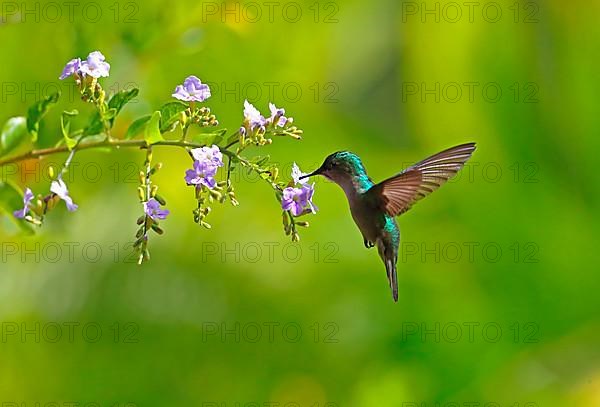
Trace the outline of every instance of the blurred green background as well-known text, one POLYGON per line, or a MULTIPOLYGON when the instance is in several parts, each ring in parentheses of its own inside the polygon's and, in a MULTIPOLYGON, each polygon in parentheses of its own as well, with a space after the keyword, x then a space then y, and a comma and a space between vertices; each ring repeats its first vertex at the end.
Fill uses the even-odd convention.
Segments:
MULTIPOLYGON (((22 237, 8 227, 1 232, 0 271, 0 399, 6 406, 74 402, 104 406, 262 406, 269 402, 292 406, 466 406, 600 406, 600 332, 597 266, 598 140, 598 3, 557 1, 473 3, 375 1, 213 2, 103 1, 68 4, 59 2, 2 2, 0 32, 1 121, 23 113, 35 100, 59 87, 64 92, 60 105, 45 120, 40 141, 48 145, 57 141, 61 109, 89 109, 75 96, 73 84, 56 80, 67 60, 100 49, 112 65, 111 76, 102 83, 112 91, 137 85, 141 97, 120 116, 115 134, 122 135, 131 121, 168 101, 175 86, 191 73, 212 84, 213 96, 207 103, 227 128, 239 127, 245 97, 266 113, 269 100, 283 106, 305 132, 304 140, 279 139, 265 150, 288 171, 295 160, 307 172, 333 151, 348 149, 360 155, 374 180, 382 179, 427 156, 455 144, 476 140, 479 148, 461 176, 399 218, 404 241, 399 262, 399 304, 392 303, 382 263, 374 250, 365 250, 340 188, 319 179, 314 200, 320 210, 293 246, 282 232, 280 211, 269 186, 241 173, 234 175, 240 207, 216 206, 210 217, 212 231, 192 223, 193 193, 182 180, 189 161, 179 149, 157 149, 156 158, 166 164, 156 179, 172 213, 163 224, 167 234, 150 240, 151 261, 141 267, 131 262, 131 245, 141 209, 136 194, 137 171, 144 161, 141 151, 78 152, 68 185, 80 210, 69 214, 62 203, 35 237, 22 237)), ((41 193, 49 188, 44 169, 65 159, 62 155, 4 170, 1 176, 41 193)))

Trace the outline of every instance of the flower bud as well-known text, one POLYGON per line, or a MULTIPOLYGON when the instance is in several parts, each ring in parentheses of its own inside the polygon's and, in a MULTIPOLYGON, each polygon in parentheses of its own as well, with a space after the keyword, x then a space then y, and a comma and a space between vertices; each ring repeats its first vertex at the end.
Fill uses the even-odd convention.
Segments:
POLYGON ((209 192, 211 197, 217 201, 221 199, 222 195, 220 192, 216 191, 211 189, 209 192))
POLYGON ((48 175, 50 179, 54 179, 55 177, 55 170, 53 166, 49 166, 48 169, 48 175))
POLYGON ((160 228, 157 224, 153 224, 151 227, 153 231, 160 235, 164 234, 164 230, 160 228))
POLYGON ((146 201, 145 192, 144 188, 140 187, 138 187, 138 196, 141 202, 145 202, 146 201))

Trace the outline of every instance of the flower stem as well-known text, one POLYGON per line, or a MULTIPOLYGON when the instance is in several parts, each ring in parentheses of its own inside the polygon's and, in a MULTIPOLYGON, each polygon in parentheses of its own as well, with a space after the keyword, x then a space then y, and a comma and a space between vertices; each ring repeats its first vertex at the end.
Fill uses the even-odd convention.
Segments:
MULTIPOLYGON (((0 167, 10 164, 26 160, 39 158, 50 155, 69 152, 68 146, 61 146, 59 147, 55 147, 43 149, 32 150, 26 153, 8 158, 0 159, 0 167)), ((106 148, 106 147, 118 149, 122 147, 125 148, 147 148, 148 146, 147 142, 143 140, 116 140, 112 141, 105 141, 86 143, 80 144, 77 148, 78 151, 97 148, 106 148)), ((184 141, 166 140, 152 144, 152 146, 169 146, 185 148, 200 148, 205 146, 197 143, 192 143, 184 141)), ((223 152, 226 154, 234 154, 230 152, 223 152)))

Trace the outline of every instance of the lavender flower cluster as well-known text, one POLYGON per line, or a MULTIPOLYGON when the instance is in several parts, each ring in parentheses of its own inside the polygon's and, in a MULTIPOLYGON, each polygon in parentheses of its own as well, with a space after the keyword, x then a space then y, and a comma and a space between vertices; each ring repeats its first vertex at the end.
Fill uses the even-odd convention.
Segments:
MULTIPOLYGON (((238 163, 259 174, 276 190, 284 215, 284 225, 287 233, 297 240, 296 225, 307 226, 307 222, 295 222, 293 218, 310 213, 316 213, 317 209, 313 203, 314 185, 300 179, 304 174, 294 162, 290 181, 286 184, 277 181, 278 170, 275 166, 265 167, 265 159, 249 160, 241 156, 240 152, 250 145, 260 146, 271 143, 271 136, 289 136, 298 140, 302 132, 292 125, 293 118, 287 117, 284 109, 269 102, 270 115, 266 117, 248 101, 244 102, 243 121, 236 133, 227 139, 227 146, 219 147, 218 142, 193 148, 186 140, 187 132, 193 123, 202 127, 219 125, 209 108, 195 106, 211 97, 210 87, 194 75, 187 77, 182 84, 176 86, 171 96, 180 102, 172 102, 181 113, 163 129, 156 119, 163 120, 161 115, 149 117, 143 121, 150 127, 152 122, 158 127, 159 135, 145 136, 146 144, 140 145, 147 150, 146 173, 141 175, 141 185, 138 189, 144 215, 137 222, 141 226, 137 236, 141 252, 140 262, 148 258, 147 250, 148 230, 162 233, 157 221, 166 219, 170 212, 165 206, 165 199, 156 194, 158 187, 152 183, 150 177, 161 167, 160 163, 152 167, 152 145, 161 143, 162 133, 173 131, 179 123, 183 133, 180 145, 186 148, 193 161, 192 168, 187 169, 183 178, 186 184, 194 187, 199 206, 194 212, 196 222, 210 228, 203 220, 211 208, 206 205, 216 199, 223 202, 228 196, 234 207, 237 203, 229 177, 233 164, 238 163), (224 152, 229 157, 226 181, 217 181, 218 170, 224 166, 224 152), (236 153, 228 149, 238 143, 236 153), (221 194, 226 187, 227 195, 221 194)), ((110 65, 100 51, 94 51, 83 61, 79 58, 72 59, 65 66, 60 76, 61 80, 73 76, 81 90, 83 100, 95 104, 108 145, 115 142, 108 131, 119 109, 113 107, 127 103, 129 95, 120 96, 122 102, 105 104, 105 93, 96 79, 109 76, 110 65)), ((39 225, 48 209, 61 199, 65 202, 68 211, 75 211, 78 207, 71 197, 67 186, 62 178, 79 144, 87 136, 83 130, 70 134, 68 124, 62 123, 64 137, 69 147, 70 155, 58 176, 51 175, 50 194, 35 201, 35 195, 29 187, 25 188, 23 199, 23 208, 14 211, 14 217, 39 225), (71 134, 79 136, 79 139, 71 138, 71 134)))

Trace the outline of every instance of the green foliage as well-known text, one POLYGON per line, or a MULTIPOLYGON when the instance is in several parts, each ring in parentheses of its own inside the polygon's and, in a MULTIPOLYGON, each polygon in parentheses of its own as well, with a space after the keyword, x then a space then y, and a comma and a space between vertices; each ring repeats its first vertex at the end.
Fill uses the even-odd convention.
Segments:
POLYGON ((163 133, 168 132, 174 130, 177 124, 180 120, 182 116, 181 113, 187 109, 188 105, 178 101, 170 102, 163 105, 160 109, 161 116, 160 123, 160 132, 163 133))
POLYGON ((114 124, 114 120, 116 116, 120 113, 124 106, 138 96, 140 89, 134 88, 130 90, 125 90, 118 92, 114 95, 113 95, 108 104, 109 110, 114 108, 114 113, 113 117, 108 118, 111 128, 114 124))
POLYGON ((190 140, 195 143, 207 145, 218 144, 222 142, 227 131, 226 129, 222 129, 214 132, 194 134, 190 136, 190 140))
POLYGON ((84 130, 82 135, 87 136, 96 135, 104 132, 104 123, 102 117, 99 112, 95 111, 91 116, 88 124, 84 130))
POLYGON ((127 139, 132 139, 140 134, 145 133, 148 123, 152 116, 150 115, 146 115, 134 121, 129 127, 124 138, 127 139))
POLYGON ((160 130, 160 126, 161 112, 159 111, 155 111, 148 122, 146 127, 144 131, 144 139, 147 143, 152 144, 159 142, 164 140, 164 139, 160 130))
POLYGON ((57 103, 60 97, 60 91, 52 94, 37 102, 29 108, 27 115, 27 128, 30 133, 32 137, 32 141, 36 142, 38 137, 39 127, 41 121, 45 115, 52 106, 57 103))
POLYGON ((70 131, 71 119, 80 113, 76 110, 70 111, 64 111, 61 116, 61 128, 63 139, 70 151, 73 148, 77 145, 77 140, 76 136, 81 135, 81 131, 76 131, 75 137, 71 135, 70 131))
POLYGON ((5 155, 14 149, 26 138, 27 132, 27 125, 25 117, 13 117, 8 120, 3 127, 0 137, 0 156, 5 155))

